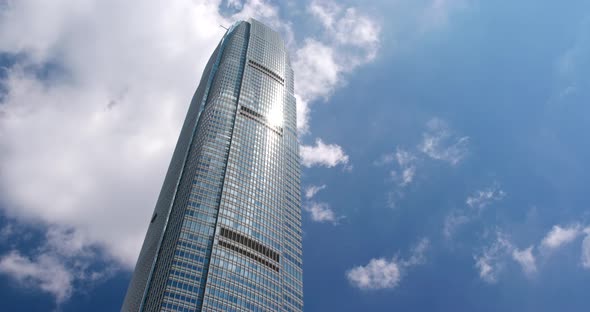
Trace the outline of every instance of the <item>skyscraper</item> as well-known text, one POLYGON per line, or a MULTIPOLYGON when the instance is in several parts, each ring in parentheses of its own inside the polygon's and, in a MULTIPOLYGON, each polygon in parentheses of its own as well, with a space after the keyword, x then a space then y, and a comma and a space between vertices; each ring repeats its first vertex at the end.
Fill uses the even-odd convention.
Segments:
POLYGON ((284 43, 279 34, 257 21, 252 19, 234 24, 224 35, 207 64, 191 103, 166 176, 121 311, 301 311, 303 307, 300 182, 300 167, 296 129, 296 111, 293 74, 284 43))

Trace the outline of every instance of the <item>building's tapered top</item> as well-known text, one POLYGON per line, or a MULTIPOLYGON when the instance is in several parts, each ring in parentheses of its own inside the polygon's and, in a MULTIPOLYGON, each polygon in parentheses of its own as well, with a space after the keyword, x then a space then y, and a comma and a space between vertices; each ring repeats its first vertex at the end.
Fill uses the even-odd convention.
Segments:
POLYGON ((251 19, 247 22, 238 22, 230 27, 215 50, 207 65, 192 101, 151 221, 141 253, 123 307, 123 311, 197 311, 242 310, 301 311, 303 306, 300 186, 300 176, 293 75, 285 45, 279 34, 256 20, 251 19))

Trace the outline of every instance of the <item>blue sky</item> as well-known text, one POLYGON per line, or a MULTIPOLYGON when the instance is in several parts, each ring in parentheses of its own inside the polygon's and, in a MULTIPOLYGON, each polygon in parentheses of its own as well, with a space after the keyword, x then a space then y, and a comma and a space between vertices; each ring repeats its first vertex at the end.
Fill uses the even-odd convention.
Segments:
POLYGON ((590 131, 590 4, 583 1, 540 3, 536 1, 500 2, 468 0, 368 1, 189 1, 58 1, 50 4, 29 0, 0 2, 0 300, 12 311, 118 311, 186 110, 205 63, 224 30, 217 25, 253 16, 275 28, 286 38, 296 76, 303 172, 304 289, 305 311, 588 311, 587 289, 590 284, 590 220, 588 195, 590 146, 584 136, 590 131))

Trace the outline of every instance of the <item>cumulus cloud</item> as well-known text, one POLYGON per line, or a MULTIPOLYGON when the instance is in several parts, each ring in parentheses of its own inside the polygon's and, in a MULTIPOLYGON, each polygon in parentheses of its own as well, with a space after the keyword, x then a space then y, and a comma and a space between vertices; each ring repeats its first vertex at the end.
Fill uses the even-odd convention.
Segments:
POLYGON ((571 224, 567 226, 554 225, 552 228, 541 241, 540 246, 545 250, 552 251, 560 248, 563 246, 570 244, 580 236, 585 236, 581 244, 581 254, 580 259, 582 267, 586 269, 590 269, 590 227, 586 226, 584 229, 580 224, 571 224))
POLYGON ((378 289, 393 288, 397 286, 400 280, 400 269, 398 263, 394 260, 389 260, 382 258, 375 259, 371 259, 367 265, 355 267, 347 272, 346 275, 349 281, 356 287, 363 289, 378 289))
POLYGON ((425 257, 425 253, 429 247, 429 240, 424 238, 413 248, 411 256, 406 260, 379 258, 371 259, 366 265, 354 267, 346 272, 346 276, 350 283, 355 287, 366 290, 392 289, 398 286, 402 276, 408 268, 422 264, 426 261, 425 257))
POLYGON ((379 41, 380 28, 375 19, 360 13, 353 7, 344 8, 331 1, 314 1, 309 5, 309 10, 323 25, 333 36, 338 43, 351 45, 352 46, 361 47, 367 50, 365 57, 370 60, 374 57, 379 41))
POLYGON ((322 202, 309 202, 304 205, 304 209, 309 212, 313 221, 318 222, 328 222, 336 225, 339 219, 331 208, 329 204, 322 202))
POLYGON ((512 253, 513 259, 520 264, 524 272, 529 275, 535 273, 537 270, 535 257, 532 252, 534 247, 531 246, 526 249, 522 250, 514 249, 512 253))
POLYGON ((355 7, 346 7, 331 1, 313 1, 308 7, 308 12, 312 14, 323 27, 323 32, 316 36, 305 39, 302 46, 294 53, 293 66, 296 76, 295 92, 297 99, 298 121, 298 129, 300 133, 307 133, 309 129, 309 119, 310 105, 319 99, 325 99, 331 95, 337 87, 343 83, 345 74, 349 73, 359 66, 367 63, 373 60, 377 53, 379 45, 380 29, 375 17, 359 12, 355 7))
POLYGON ((318 192, 326 188, 327 186, 324 184, 319 186, 313 185, 309 185, 311 186, 306 187, 305 191, 305 195, 306 199, 310 199, 314 197, 318 192))
POLYGON ((422 142, 419 146, 420 151, 429 157, 433 159, 444 161, 452 165, 456 165, 464 159, 467 154, 469 137, 465 136, 456 136, 447 123, 439 118, 433 118, 427 122, 427 129, 424 133, 422 142))
POLYGON ((306 146, 304 145, 300 147, 300 153, 302 165, 306 167, 322 166, 330 168, 341 164, 346 166, 349 162, 349 158, 338 144, 326 144, 320 139, 316 139, 315 146, 306 146))
MULTIPOLYGON (((356 8, 337 5, 331 14, 334 21, 330 27, 313 15, 325 31, 309 36, 304 34, 296 42, 291 23, 281 19, 278 7, 262 0, 228 1, 225 5, 237 11, 228 16, 220 13, 221 0, 183 0, 172 3, 156 0, 118 2, 113 0, 56 1, 49 4, 31 0, 10 1, 0 7, 0 53, 12 56, 0 79, 0 207, 12 222, 41 225, 47 228, 40 252, 28 254, 17 248, 2 256, 3 272, 12 276, 22 284, 46 285, 44 272, 67 270, 60 281, 63 293, 52 292, 58 301, 65 300, 71 295, 71 289, 90 276, 108 275, 112 264, 129 270, 134 265, 189 102, 207 60, 224 32, 218 25, 229 25, 239 19, 254 17, 282 32, 290 51, 296 78, 298 129, 301 133, 309 132, 309 105, 321 99, 327 99, 355 68, 372 60, 378 49, 380 29, 374 19, 356 8), (331 26, 356 34, 352 39, 331 35, 331 26), (106 262, 102 272, 90 272, 87 265, 102 261, 106 262), (18 277, 15 268, 31 272, 18 277)), ((315 145, 302 147, 302 163, 307 166, 350 166, 348 157, 340 146, 317 140, 315 145)), ((339 218, 326 202, 307 205, 314 221, 336 223, 339 218)), ((7 226, 0 235, 12 235, 7 226)))
MULTIPOLYGON (((15 248, 0 257, 0 273, 6 275, 15 281, 17 286, 41 291, 52 295, 58 305, 70 298, 76 285, 83 285, 110 277, 117 269, 111 266, 93 266, 91 262, 102 258, 95 249, 89 247, 86 242, 74 233, 59 227, 51 227, 47 231, 41 245, 33 249, 30 254, 24 254, 15 248)), ((15 240, 22 234, 18 230, 7 234, 7 240, 15 240)))
POLYGON ((319 186, 313 185, 306 187, 304 193, 306 201, 303 205, 303 209, 309 213, 311 218, 314 222, 326 223, 330 223, 336 226, 340 220, 344 218, 344 216, 339 216, 335 213, 330 204, 323 202, 318 202, 311 200, 318 192, 328 187, 324 184, 319 186))
POLYGON ((580 225, 574 224, 566 227, 562 227, 558 225, 554 225, 552 228, 543 239, 541 243, 541 246, 547 249, 552 250, 556 249, 571 242, 577 238, 582 233, 580 225))
MULTIPOLYGON (((17 249, 4 256, 7 275, 14 268, 29 268, 35 265, 41 269, 29 272, 46 272, 55 263, 109 261, 128 269, 134 266, 188 104, 207 60, 224 32, 218 25, 229 25, 237 19, 253 16, 283 32, 291 53, 297 80, 315 73, 324 77, 315 82, 325 85, 320 90, 304 83, 297 88, 299 114, 308 115, 307 103, 330 95, 343 78, 342 74, 350 72, 362 63, 340 65, 333 71, 311 57, 317 52, 339 64, 346 59, 367 59, 363 48, 349 52, 341 47, 358 44, 354 42, 332 42, 320 37, 303 36, 301 42, 294 42, 290 23, 281 20, 277 7, 260 0, 227 3, 240 11, 230 17, 219 14, 221 0, 185 0, 170 2, 158 0, 134 1, 55 1, 50 4, 31 0, 9 1, 2 5, 0 19, 0 53, 12 56, 0 79, 0 198, 3 213, 16 222, 45 225, 48 229, 43 246, 44 254, 26 255, 17 249), (98 250, 103 257, 88 257, 98 250)), ((348 157, 338 145, 324 143, 318 139, 315 146, 303 148, 304 164, 329 167, 348 164, 348 157)), ((316 209, 318 218, 326 220, 334 219, 327 210, 316 209)), ((66 266, 74 285, 81 275, 66 266)), ((346 15, 348 19, 365 17, 356 9, 346 15)), ((22 281, 36 280, 32 273, 22 281)), ((56 297, 67 298, 67 292, 56 297)), ((300 122, 307 123, 306 118, 300 117, 300 122)))
POLYGON ((2 83, 6 92, 2 98, 0 126, 1 132, 0 192, 4 209, 9 216, 25 222, 41 222, 69 230, 86 244, 101 247, 116 261, 129 268, 133 266, 171 154, 186 108, 204 64, 224 31, 215 25, 226 22, 218 13, 218 3, 207 1, 196 2, 179 1, 172 4, 155 0, 138 3, 113 1, 55 2, 46 6, 26 0, 10 3, 4 10, 0 23, 2 52, 22 55, 21 59, 10 67, 2 83))
POLYGON ((71 273, 60 260, 55 257, 49 255, 43 254, 34 259, 31 259, 22 255, 17 251, 13 250, 0 258, 0 272, 9 276, 20 285, 27 288, 37 289, 50 294, 55 297, 59 304, 71 296, 73 288, 73 282, 74 278, 71 273))
MULTIPOLYGON (((308 38, 303 44, 301 48, 297 50, 294 56, 294 65, 297 75, 297 88, 298 92, 304 101, 314 100, 321 97, 325 98, 331 95, 340 78, 339 76, 343 69, 336 59, 336 52, 333 47, 316 39, 308 38)), ((301 121, 304 122, 306 117, 304 116, 301 121)))

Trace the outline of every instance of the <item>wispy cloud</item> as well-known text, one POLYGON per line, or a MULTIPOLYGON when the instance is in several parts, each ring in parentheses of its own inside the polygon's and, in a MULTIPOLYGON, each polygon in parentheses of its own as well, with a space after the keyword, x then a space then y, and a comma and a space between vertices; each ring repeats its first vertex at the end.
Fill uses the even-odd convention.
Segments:
POLYGON ((461 226, 480 218, 486 208, 495 202, 499 202, 505 198, 506 192, 501 189, 498 183, 493 183, 493 185, 476 191, 467 197, 465 201, 466 207, 452 210, 444 219, 443 234, 446 239, 450 239, 458 229, 461 226))
POLYGON ((399 170, 393 170, 390 172, 391 176, 398 184, 398 185, 403 187, 409 184, 413 181, 416 171, 416 156, 406 150, 402 149, 398 147, 395 156, 398 166, 399 170))
POLYGON ((581 262, 583 267, 587 269, 590 269, 590 230, 587 230, 586 233, 587 234, 582 243, 582 249, 581 262))
POLYGON ((495 185, 485 189, 476 191, 475 193, 467 197, 465 203, 470 207, 476 209, 480 211, 493 202, 502 200, 506 195, 504 191, 500 189, 497 185, 495 185))
POLYGON ((379 159, 374 162, 375 165, 380 166, 395 164, 395 169, 391 169, 389 173, 392 182, 395 183, 395 187, 387 193, 387 205, 391 208, 396 208, 397 204, 405 195, 404 189, 412 183, 415 177, 417 168, 418 158, 415 154, 406 149, 397 146, 395 153, 386 154, 382 155, 379 159))
POLYGON ((338 144, 325 144, 321 139, 317 139, 314 146, 300 146, 300 153, 302 165, 307 167, 322 166, 330 168, 339 165, 347 165, 349 162, 349 158, 338 144))
POLYGON ((326 188, 327 186, 324 184, 319 186, 313 185, 309 185, 311 186, 306 187, 305 191, 305 195, 306 199, 310 199, 314 197, 318 192, 326 188))
POLYGON ((409 149, 397 147, 395 152, 384 154, 372 163, 377 166, 381 166, 396 165, 389 171, 390 176, 396 187, 388 192, 387 197, 387 203, 390 208, 396 207, 398 202, 406 195, 404 189, 413 183, 421 166, 426 160, 431 159, 443 161, 453 166, 458 165, 461 160, 465 157, 468 151, 467 145, 468 137, 456 137, 446 122, 437 117, 429 119, 426 125, 426 129, 423 134, 423 140, 418 144, 416 148, 409 149))
POLYGON ((580 224, 571 224, 567 226, 554 225, 551 229, 538 244, 533 244, 524 249, 519 249, 511 243, 507 235, 499 231, 496 232, 496 239, 491 245, 483 249, 481 253, 474 255, 475 265, 479 272, 481 278, 485 281, 490 283, 494 283, 498 280, 498 276, 507 263, 509 258, 519 264, 526 276, 531 276, 538 272, 537 257, 548 257, 552 256, 552 252, 541 252, 544 251, 552 251, 571 243, 580 236, 586 235, 581 245, 581 266, 586 269, 590 269, 590 227, 583 228, 580 224))
POLYGON ((350 283, 355 287, 366 290, 391 289, 397 287, 406 270, 414 266, 426 263, 425 254, 430 244, 428 239, 424 238, 413 248, 411 255, 408 259, 404 260, 380 258, 371 259, 366 265, 354 267, 346 272, 346 276, 350 283))
POLYGON ((486 282, 492 284, 497 282, 500 274, 505 268, 509 260, 513 261, 519 264, 524 274, 529 277, 537 272, 536 257, 534 253, 534 245, 522 250, 518 249, 510 240, 507 235, 497 230, 495 239, 493 243, 487 247, 479 254, 474 255, 475 263, 475 267, 478 269, 480 278, 486 282))
POLYGON ((462 161, 466 156, 468 152, 468 145, 469 137, 465 136, 456 136, 447 123, 439 118, 433 118, 427 122, 427 129, 423 135, 423 140, 419 147, 420 151, 421 151, 430 158, 447 162, 452 165, 456 165, 462 161))
POLYGON ((451 239, 457 230, 461 225, 466 224, 472 220, 472 216, 464 214, 464 211, 457 210, 453 210, 452 212, 445 217, 443 228, 443 234, 446 239, 451 239))
POLYGON ((506 236, 502 232, 497 232, 495 241, 489 246, 485 248, 481 254, 474 255, 475 265, 479 272, 479 275, 481 279, 488 283, 496 283, 499 275, 505 265, 505 261, 506 255, 510 255, 514 249, 514 248, 506 236))

